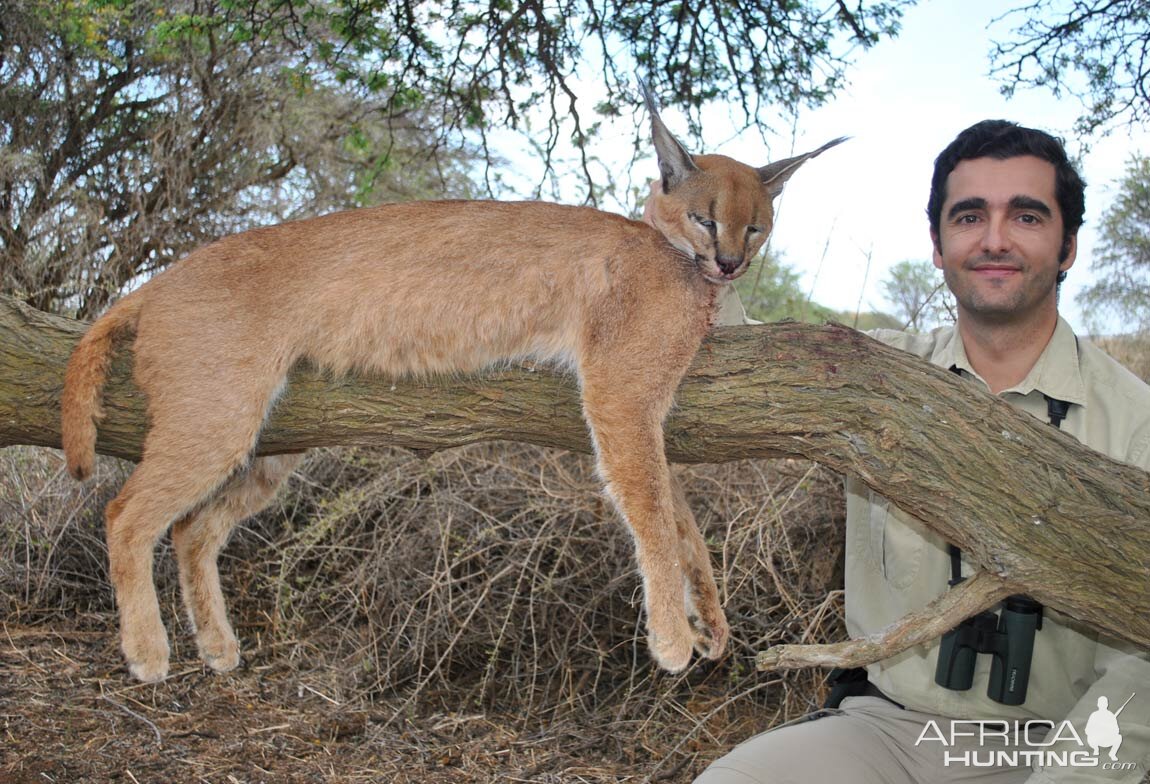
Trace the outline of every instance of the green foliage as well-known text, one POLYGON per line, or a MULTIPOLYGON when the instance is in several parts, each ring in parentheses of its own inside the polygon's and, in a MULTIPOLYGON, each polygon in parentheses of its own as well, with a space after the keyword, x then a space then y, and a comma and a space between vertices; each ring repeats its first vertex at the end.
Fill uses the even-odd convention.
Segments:
POLYGON ((0 26, 0 287, 41 309, 92 316, 121 290, 210 240, 252 226, 385 200, 471 195, 470 178, 477 153, 462 136, 447 144, 441 116, 428 113, 422 88, 414 83, 393 85, 388 72, 365 69, 377 56, 368 49, 395 40, 388 26, 377 22, 346 41, 354 21, 335 13, 344 6, 295 2, 70 0, 62 3, 8 2, 0 26))
MULTIPOLYGON (((619 116, 622 107, 639 106, 633 83, 634 70, 642 71, 655 90, 687 109, 693 133, 698 134, 701 108, 717 98, 741 104, 748 125, 758 122, 765 107, 771 116, 822 103, 842 87, 854 53, 898 32, 902 11, 915 0, 863 0, 839 4, 831 12, 814 0, 773 0, 763 3, 688 6, 647 0, 607 3, 560 0, 550 3, 486 2, 414 3, 398 0, 217 0, 205 3, 176 3, 156 9, 156 18, 147 21, 155 47, 212 47, 223 41, 291 46, 300 57, 299 68, 386 101, 390 112, 424 106, 451 131, 471 130, 484 137, 491 128, 523 129, 530 115, 543 109, 549 116, 543 149, 553 154, 558 141, 570 138, 577 150, 585 147, 597 124, 581 118, 577 102, 583 93, 605 91, 592 110, 602 117, 619 116)), ((108 2, 76 0, 67 7, 81 29, 97 24, 108 2)))
POLYGON ((1097 282, 1078 295, 1078 301, 1091 323, 1091 330, 1098 333, 1106 317, 1111 317, 1123 325, 1122 332, 1150 332, 1150 157, 1135 154, 1128 163, 1125 174, 1118 184, 1118 195, 1103 215, 1100 230, 1100 240, 1091 267, 1097 282))
POLYGON ((839 311, 834 316, 832 320, 861 331, 865 331, 877 329, 892 329, 901 330, 905 328, 904 322, 889 314, 879 311, 839 311))
POLYGON ((893 316, 880 312, 837 311, 813 301, 811 293, 803 290, 800 274, 791 266, 776 256, 766 254, 755 261, 749 272, 737 280, 734 284, 748 316, 752 319, 766 323, 788 320, 819 324, 833 322, 861 330, 881 328, 902 329, 906 323, 893 316))
POLYGON ((882 283, 883 291, 887 300, 894 308, 894 318, 899 328, 916 332, 924 331, 936 326, 954 321, 952 298, 947 290, 941 272, 930 262, 905 260, 894 265, 882 283))
POLYGON ((810 323, 821 323, 831 320, 839 320, 835 312, 812 301, 808 293, 802 290, 799 273, 776 256, 766 255, 757 259, 749 271, 736 281, 735 285, 748 316, 758 321, 773 322, 788 319, 810 323))

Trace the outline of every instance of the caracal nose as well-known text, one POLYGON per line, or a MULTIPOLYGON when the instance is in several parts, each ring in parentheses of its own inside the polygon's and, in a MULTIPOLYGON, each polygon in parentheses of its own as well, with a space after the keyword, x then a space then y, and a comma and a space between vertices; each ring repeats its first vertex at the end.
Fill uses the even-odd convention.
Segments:
POLYGON ((728 275, 733 273, 742 264, 742 258, 720 256, 716 258, 716 263, 722 273, 728 275))

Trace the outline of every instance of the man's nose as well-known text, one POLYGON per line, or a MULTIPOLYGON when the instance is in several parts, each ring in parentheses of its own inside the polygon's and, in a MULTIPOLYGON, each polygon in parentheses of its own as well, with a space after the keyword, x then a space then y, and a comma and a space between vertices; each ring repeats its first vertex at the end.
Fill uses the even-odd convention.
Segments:
POLYGON ((986 222, 983 237, 983 248, 984 252, 995 254, 1004 253, 1011 249, 1008 219, 1001 217, 991 216, 986 222))

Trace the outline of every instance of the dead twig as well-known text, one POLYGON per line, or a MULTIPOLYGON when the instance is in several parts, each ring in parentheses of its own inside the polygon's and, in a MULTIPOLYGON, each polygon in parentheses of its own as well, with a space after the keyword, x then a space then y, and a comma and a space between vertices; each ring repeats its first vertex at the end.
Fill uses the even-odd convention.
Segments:
POLYGON ((101 695, 101 699, 107 702, 129 716, 149 726, 154 733, 157 747, 163 745, 162 737, 158 727, 150 720, 144 716, 111 699, 105 695, 101 695))
POLYGON ((779 645, 762 652, 756 658, 757 668, 762 671, 782 670, 809 667, 858 667, 892 657, 914 646, 932 641, 956 626, 963 620, 987 609, 1018 590, 1015 586, 990 573, 980 572, 934 600, 918 612, 909 614, 879 632, 863 638, 830 644, 808 645, 779 645))

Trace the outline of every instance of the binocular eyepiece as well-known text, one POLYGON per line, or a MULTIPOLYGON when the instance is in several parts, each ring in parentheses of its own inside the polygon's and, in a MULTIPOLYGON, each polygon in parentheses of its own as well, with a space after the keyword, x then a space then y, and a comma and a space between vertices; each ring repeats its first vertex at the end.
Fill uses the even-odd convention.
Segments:
POLYGON ((1042 605, 1025 595, 1013 595, 1004 600, 1001 614, 985 611, 964 621, 942 637, 934 682, 945 688, 962 691, 972 688, 977 654, 988 653, 993 655, 987 693, 990 699, 1005 705, 1021 705, 1025 701, 1033 652, 1035 633, 1042 626, 1042 605))

